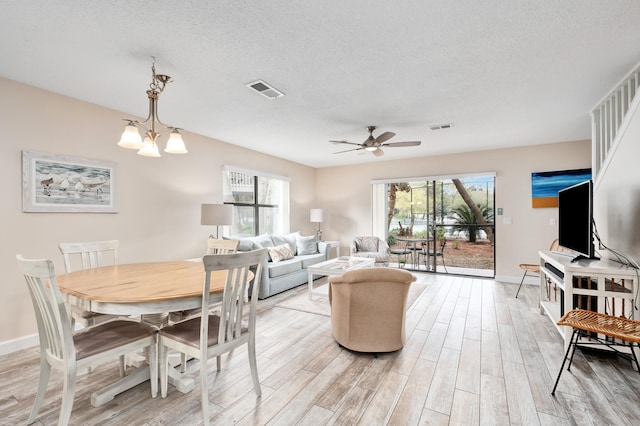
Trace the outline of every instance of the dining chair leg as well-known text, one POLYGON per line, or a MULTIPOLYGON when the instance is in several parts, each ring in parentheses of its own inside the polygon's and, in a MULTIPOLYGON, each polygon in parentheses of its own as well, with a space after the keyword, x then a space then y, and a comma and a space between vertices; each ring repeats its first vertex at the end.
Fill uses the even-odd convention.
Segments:
POLYGON ((201 395, 201 402, 202 408, 203 422, 204 426, 209 426, 209 404, 208 383, 208 379, 207 358, 205 357, 200 360, 201 364, 200 369, 201 395))
POLYGON ((35 399, 34 404, 32 408, 31 413, 27 421, 27 424, 32 424, 35 420, 41 406, 44 396, 46 392, 46 388, 49 380, 51 368, 46 359, 44 354, 41 354, 41 358, 40 373, 38 389, 35 399))
POLYGON ((255 347, 255 338, 250 338, 248 344, 248 352, 251 374, 252 378, 255 392, 256 392, 257 396, 261 396, 261 388, 258 375, 256 354, 255 347))
POLYGON ((71 371, 67 371, 64 376, 63 387, 63 391, 60 415, 59 420, 59 425, 68 425, 72 410, 73 406, 75 392, 76 382, 76 372, 74 367, 71 371))

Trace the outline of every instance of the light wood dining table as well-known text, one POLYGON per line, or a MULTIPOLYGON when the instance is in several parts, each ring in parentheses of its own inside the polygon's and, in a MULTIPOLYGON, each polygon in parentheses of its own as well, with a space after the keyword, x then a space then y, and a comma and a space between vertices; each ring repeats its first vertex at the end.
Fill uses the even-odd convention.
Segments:
MULTIPOLYGON (((169 312, 181 311, 200 308, 202 303, 202 292, 205 273, 202 261, 171 261, 125 264, 82 270, 56 276, 58 286, 68 302, 91 312, 128 316, 133 315, 140 315, 143 320, 161 327, 167 324, 169 312)), ((98 406, 113 399, 116 395, 149 379, 149 368, 138 368, 117 382, 92 394, 92 404, 98 406)), ((194 388, 194 379, 170 367, 170 381, 180 392, 187 393, 194 388)), ((216 271, 211 273, 211 296, 213 300, 222 298, 227 271, 216 271)))

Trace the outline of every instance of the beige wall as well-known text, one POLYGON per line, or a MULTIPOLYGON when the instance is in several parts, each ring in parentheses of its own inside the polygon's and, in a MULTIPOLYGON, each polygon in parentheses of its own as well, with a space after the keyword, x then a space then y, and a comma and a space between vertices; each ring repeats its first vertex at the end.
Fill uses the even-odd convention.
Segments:
MULTIPOLYGON (((315 169, 186 132, 184 138, 190 153, 182 156, 166 154, 157 159, 141 157, 134 151, 120 148, 116 145, 123 128, 125 114, 37 89, 0 78, 0 127, 2 134, 0 145, 0 176, 3 198, 0 208, 0 218, 2 225, 2 243, 0 247, 0 270, 4 272, 0 302, 0 343, 36 332, 35 320, 24 280, 19 273, 15 257, 18 253, 30 258, 52 258, 59 274, 65 271, 56 244, 63 242, 120 239, 120 263, 143 261, 192 258, 202 255, 207 237, 215 228, 200 226, 200 204, 221 202, 221 171, 224 164, 291 177, 291 229, 299 229, 308 234, 314 233, 308 214, 314 199, 315 169), (38 151, 118 162, 119 214, 22 213, 21 150, 38 151)), ((145 108, 147 102, 141 98, 141 108, 145 108)))
POLYGON ((530 172, 590 166, 590 147, 588 141, 583 141, 388 162, 378 161, 364 165, 315 169, 186 132, 184 136, 190 153, 184 156, 164 154, 160 159, 144 158, 116 146, 122 127, 125 114, 6 80, 0 78, 0 127, 3 137, 0 147, 0 175, 4 200, 0 207, 3 243, 0 247, 0 266, 5 273, 0 304, 0 346, 19 347, 20 339, 36 332, 35 322, 26 287, 15 262, 15 254, 53 259, 59 272, 64 271, 57 246, 60 241, 84 241, 115 238, 121 241, 120 262, 191 258, 201 255, 206 237, 213 230, 199 225, 199 204, 221 201, 221 171, 224 164, 262 171, 291 177, 291 228, 310 235, 314 230, 314 224, 309 223, 309 207, 321 207, 329 210, 329 221, 323 225, 324 239, 341 241, 344 254, 353 235, 371 233, 371 179, 496 171, 496 206, 504 208, 504 217, 512 217, 512 225, 506 225, 498 218, 496 234, 498 278, 512 279, 521 276, 517 264, 524 261, 535 261, 537 251, 547 246, 557 233, 557 226, 549 226, 549 218, 557 218, 557 209, 531 209, 530 172), (119 214, 22 213, 21 150, 40 151, 117 162, 118 166, 119 214))
POLYGON ((536 262, 538 250, 547 248, 553 239, 557 237, 557 208, 531 208, 531 173, 536 172, 590 167, 591 161, 590 140, 518 148, 494 150, 387 162, 378 162, 365 165, 338 167, 319 169, 317 173, 317 204, 329 210, 329 221, 323 226, 325 239, 341 241, 341 251, 346 253, 351 237, 355 235, 368 235, 372 233, 371 202, 371 180, 410 177, 448 175, 489 172, 496 172, 496 207, 503 209, 504 216, 496 216, 496 278, 508 281, 518 280, 522 273, 517 264, 525 262, 536 262), (503 218, 511 218, 512 224, 503 224, 503 218), (550 225, 550 219, 555 219, 556 225, 550 225))

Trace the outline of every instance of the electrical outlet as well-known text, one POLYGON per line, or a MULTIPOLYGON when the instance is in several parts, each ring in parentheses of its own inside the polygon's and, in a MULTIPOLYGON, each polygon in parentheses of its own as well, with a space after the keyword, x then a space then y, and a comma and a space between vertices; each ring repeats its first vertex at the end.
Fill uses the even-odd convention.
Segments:
POLYGON ((512 218, 510 217, 504 217, 503 220, 503 224, 509 225, 512 224, 512 218))
POLYGON ((556 220, 555 218, 551 218, 549 219, 549 223, 551 226, 555 226, 556 224, 556 220))

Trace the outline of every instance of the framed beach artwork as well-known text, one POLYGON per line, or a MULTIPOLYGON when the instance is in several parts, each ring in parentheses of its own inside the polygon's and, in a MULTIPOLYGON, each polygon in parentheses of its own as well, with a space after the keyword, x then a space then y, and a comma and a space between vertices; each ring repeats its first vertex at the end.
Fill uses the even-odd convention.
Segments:
POLYGON ((545 172, 534 172, 531 177, 532 187, 532 208, 539 208, 558 207, 558 192, 563 189, 591 179, 592 173, 589 167, 584 169, 579 169, 545 172))
POLYGON ((117 212, 116 193, 116 163, 40 152, 22 151, 23 193, 23 212, 82 212, 113 213, 117 212))

